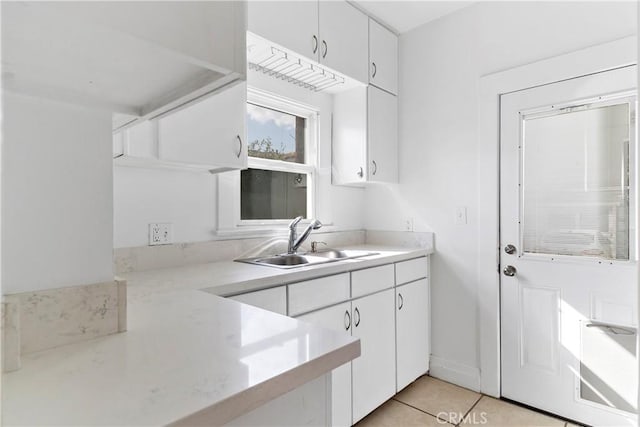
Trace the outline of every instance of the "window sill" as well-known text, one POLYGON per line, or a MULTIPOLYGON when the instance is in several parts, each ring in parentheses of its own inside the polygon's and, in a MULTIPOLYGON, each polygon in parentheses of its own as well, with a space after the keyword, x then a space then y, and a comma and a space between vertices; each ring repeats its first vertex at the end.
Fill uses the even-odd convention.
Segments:
MULTIPOLYGON (((290 221, 287 220, 283 223, 256 225, 239 225, 233 228, 223 228, 215 231, 215 235, 221 237, 230 237, 230 236, 247 238, 258 237, 276 237, 281 236, 286 238, 288 235, 288 230, 287 226, 290 221)), ((324 224, 320 230, 315 231, 315 233, 321 233, 347 231, 354 231, 350 228, 337 227, 332 224, 324 224)), ((300 230, 310 222, 305 220, 298 225, 300 230)))

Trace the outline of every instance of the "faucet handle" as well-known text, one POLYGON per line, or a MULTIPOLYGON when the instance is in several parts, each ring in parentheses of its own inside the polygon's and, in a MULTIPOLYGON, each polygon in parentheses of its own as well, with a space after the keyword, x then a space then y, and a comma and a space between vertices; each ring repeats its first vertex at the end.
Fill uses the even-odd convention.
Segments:
POLYGON ((288 227, 291 229, 292 229, 297 226, 297 224, 304 218, 301 216, 299 216, 297 217, 291 221, 288 227))
POLYGON ((312 241, 311 244, 311 251, 312 253, 316 253, 317 252, 317 248, 318 244, 322 244, 326 246, 327 244, 326 242, 318 241, 312 241))

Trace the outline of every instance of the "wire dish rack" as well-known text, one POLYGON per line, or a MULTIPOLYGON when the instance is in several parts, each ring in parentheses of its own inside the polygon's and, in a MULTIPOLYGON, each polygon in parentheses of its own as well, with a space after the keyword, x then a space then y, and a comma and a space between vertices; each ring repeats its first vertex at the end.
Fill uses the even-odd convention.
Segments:
POLYGON ((252 45, 248 53, 248 68, 291 83, 313 91, 321 91, 345 83, 345 78, 318 65, 273 46, 266 45, 252 45))

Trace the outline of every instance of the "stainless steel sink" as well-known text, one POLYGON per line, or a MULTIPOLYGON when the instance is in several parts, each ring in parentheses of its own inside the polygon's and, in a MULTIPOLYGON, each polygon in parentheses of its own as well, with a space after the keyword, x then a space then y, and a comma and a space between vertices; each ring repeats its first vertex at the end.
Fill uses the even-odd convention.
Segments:
POLYGON ((343 250, 330 249, 319 252, 311 252, 303 254, 286 254, 255 258, 239 259, 234 261, 285 269, 295 268, 356 258, 378 254, 374 252, 351 250, 343 250))
POLYGON ((335 260, 344 259, 348 259, 355 258, 377 254, 378 253, 365 251, 355 250, 347 250, 329 249, 324 250, 316 252, 310 252, 304 255, 310 255, 332 259, 337 259, 335 260))

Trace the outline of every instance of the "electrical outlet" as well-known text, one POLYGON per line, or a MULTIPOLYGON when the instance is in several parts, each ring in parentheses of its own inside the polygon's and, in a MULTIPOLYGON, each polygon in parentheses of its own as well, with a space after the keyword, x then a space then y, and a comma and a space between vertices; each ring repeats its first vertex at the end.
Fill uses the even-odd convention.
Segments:
POLYGON ((405 231, 414 231, 414 221, 412 217, 409 217, 405 219, 405 231))
POLYGON ((171 244, 173 240, 173 236, 172 223, 149 223, 149 246, 158 245, 171 244))
POLYGON ((467 207, 456 207, 455 212, 455 224, 458 225, 463 225, 467 224, 467 207))

